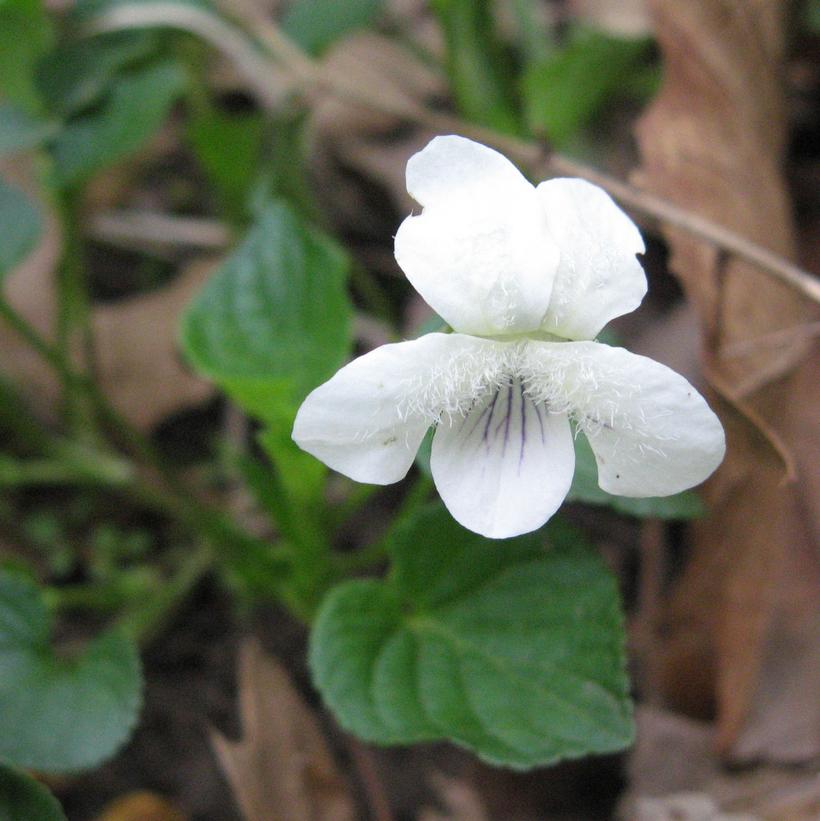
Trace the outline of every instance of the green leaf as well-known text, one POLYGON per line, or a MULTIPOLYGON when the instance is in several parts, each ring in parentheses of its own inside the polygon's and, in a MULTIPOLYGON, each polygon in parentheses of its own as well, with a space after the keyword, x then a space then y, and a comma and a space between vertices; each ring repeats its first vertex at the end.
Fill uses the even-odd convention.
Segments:
POLYGON ((249 209, 255 214, 272 199, 283 199, 303 218, 310 222, 321 220, 321 210, 317 205, 313 188, 310 182, 309 163, 309 135, 312 124, 308 111, 298 109, 279 112, 266 119, 264 160, 252 190, 249 209))
POLYGON ((0 103, 0 156, 37 147, 55 135, 59 127, 59 123, 34 117, 15 105, 7 103, 0 103))
POLYGON ((258 438, 259 443, 272 460, 279 476, 279 483, 293 503, 309 507, 319 501, 323 502, 323 492, 328 472, 327 467, 319 460, 309 455, 295 444, 291 436, 292 422, 282 420, 282 424, 272 425, 259 433, 258 438))
POLYGON ((218 544, 217 559, 221 570, 225 573, 235 587, 250 599, 276 600, 280 596, 291 569, 289 565, 275 549, 271 543, 247 533, 234 525, 230 519, 221 521, 215 517, 208 523, 208 527, 218 544))
POLYGON ((342 725, 360 737, 383 745, 447 739, 470 749, 489 762, 520 768, 548 764, 559 759, 622 749, 632 741, 633 727, 625 664, 623 624, 615 581, 594 552, 569 530, 552 525, 546 533, 555 535, 548 549, 536 533, 501 543, 484 539, 459 527, 441 506, 423 510, 395 532, 390 549, 395 564, 387 581, 357 580, 340 585, 327 596, 315 623, 308 654, 314 681, 342 725))
POLYGON ((164 121, 173 103, 182 92, 185 82, 185 73, 175 62, 165 62, 123 76, 115 85, 110 95, 99 110, 70 123, 59 135, 54 145, 55 175, 56 183, 61 187, 71 187, 85 181, 99 170, 135 152, 151 137, 164 121))
POLYGON ((262 118, 258 113, 226 114, 215 110, 194 118, 188 128, 188 137, 199 161, 210 181, 215 187, 223 208, 232 219, 238 221, 244 213, 251 185, 255 180, 262 142, 262 118))
POLYGON ((447 48, 447 67, 454 96, 459 109, 470 120, 510 134, 520 131, 518 114, 512 101, 513 95, 509 80, 512 75, 512 68, 496 35, 490 0, 432 0, 431 6, 437 15, 444 32, 447 48))
POLYGON ((703 504, 696 493, 689 491, 666 497, 636 498, 611 495, 598 486, 597 464, 591 447, 585 435, 578 433, 575 438, 576 467, 572 485, 567 498, 569 502, 575 501, 595 505, 608 506, 621 513, 642 518, 674 519, 693 519, 701 516, 705 513, 703 504))
POLYGON ((334 373, 348 356, 351 342, 350 331, 351 308, 344 287, 350 261, 331 239, 304 224, 288 206, 278 201, 267 204, 241 245, 226 260, 187 311, 183 319, 181 337, 184 350, 195 368, 218 384, 248 412, 279 427, 284 419, 291 420, 294 410, 308 392, 334 373))
POLYGON ((91 767, 108 758, 127 740, 136 721, 141 701, 141 678, 139 656, 134 643, 119 631, 106 632, 89 644, 82 655, 69 659, 56 655, 50 641, 50 619, 36 586, 22 576, 0 572, 0 704, 0 758, 21 767, 49 772, 77 771, 91 767))
POLYGON ((39 211, 19 189, 6 183, 0 178, 0 241, 0 279, 27 256, 36 244, 42 230, 42 224, 39 211))
POLYGON ((333 41, 354 30, 365 27, 375 19, 384 5, 383 0, 346 0, 342 3, 337 0, 294 0, 282 21, 282 27, 286 34, 304 49, 314 55, 322 53, 333 41))
POLYGON ((560 147, 595 116, 608 100, 626 84, 631 74, 641 69, 651 47, 651 41, 645 38, 631 39, 615 37, 593 29, 577 28, 566 45, 541 62, 531 65, 523 79, 523 92, 528 126, 536 133, 544 134, 556 145, 560 147))
POLYGON ((21 2, 0 4, 0 94, 33 114, 42 110, 42 102, 35 84, 35 69, 38 62, 51 46, 53 39, 53 28, 41 2, 21 2))
POLYGON ((156 46, 157 40, 154 32, 138 31, 127 31, 96 36, 92 39, 85 38, 63 44, 38 66, 36 77, 39 90, 50 111, 63 117, 76 114, 99 100, 102 95, 108 91, 121 69, 149 55, 156 46))
POLYGON ((11 767, 0 764, 0 821, 66 821, 66 818, 58 802, 46 787, 24 773, 11 767))
POLYGON ((431 461, 432 445, 433 437, 435 433, 435 428, 430 428, 426 433, 420 445, 415 458, 415 463, 420 472, 428 478, 432 479, 431 461))

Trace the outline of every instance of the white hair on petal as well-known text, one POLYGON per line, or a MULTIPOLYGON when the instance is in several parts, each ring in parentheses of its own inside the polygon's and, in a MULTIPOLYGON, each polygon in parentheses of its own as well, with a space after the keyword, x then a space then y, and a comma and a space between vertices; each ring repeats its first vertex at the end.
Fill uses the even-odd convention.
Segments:
POLYGON ((443 417, 464 416, 479 399, 509 383, 516 372, 516 364, 522 343, 518 342, 510 343, 485 340, 485 344, 457 350, 452 355, 442 358, 425 376, 417 376, 410 380, 402 392, 405 398, 397 409, 400 418, 423 417, 436 424, 443 417))
POLYGON ((459 349, 439 361, 425 374, 408 380, 402 391, 405 398, 396 409, 400 419, 425 418, 433 425, 445 418, 466 415, 478 401, 517 380, 523 385, 524 394, 535 404, 550 413, 566 414, 575 421, 577 429, 592 439, 606 430, 616 436, 611 446, 619 451, 622 442, 625 453, 637 460, 649 452, 663 457, 662 442, 677 439, 676 433, 660 433, 659 419, 670 414, 671 410, 658 410, 650 416, 640 402, 642 386, 620 370, 606 369, 595 355, 575 351, 570 357, 562 349, 562 343, 542 343, 521 339, 510 342, 484 339, 482 344, 459 349))
POLYGON ((650 416, 640 401, 642 386, 629 377, 628 373, 613 369, 603 369, 601 361, 593 355, 581 353, 566 357, 558 343, 554 348, 536 344, 528 346, 524 351, 518 368, 519 376, 526 385, 525 391, 534 403, 543 405, 552 413, 567 413, 576 423, 577 429, 593 439, 604 431, 609 431, 616 437, 610 446, 617 450, 623 441, 625 453, 638 460, 647 453, 665 455, 658 442, 676 440, 676 433, 660 433, 659 419, 671 414, 671 410, 658 410, 650 416))

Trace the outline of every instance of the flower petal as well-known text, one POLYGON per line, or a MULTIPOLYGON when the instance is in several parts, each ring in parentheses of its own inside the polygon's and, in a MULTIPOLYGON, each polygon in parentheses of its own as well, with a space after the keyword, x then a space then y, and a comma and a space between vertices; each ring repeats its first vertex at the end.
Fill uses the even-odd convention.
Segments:
POLYGON ((480 400, 466 416, 442 420, 434 435, 431 458, 431 470, 440 495, 453 517, 466 528, 490 538, 506 538, 535 530, 546 522, 563 502, 571 484, 574 468, 574 450, 568 418, 562 414, 550 414, 534 404, 524 393, 521 383, 516 380, 480 400))
POLYGON ((437 405, 447 405, 449 394, 473 390, 471 367, 474 362, 479 371, 487 366, 481 351, 493 353, 498 343, 452 334, 432 333, 415 340, 382 346, 352 361, 307 397, 297 413, 292 436, 298 445, 334 469, 357 481, 388 485, 403 478, 411 466, 422 438, 435 419, 437 405))
POLYGON ((415 288, 433 308, 457 331, 482 335, 526 332, 538 329, 549 304, 553 278, 558 262, 558 250, 551 238, 534 188, 506 158, 487 147, 458 136, 437 137, 407 163, 407 189, 424 208, 422 215, 408 217, 399 228, 395 243, 396 259, 415 288))
POLYGON ((720 422, 701 395, 681 376, 658 362, 622 349, 593 342, 571 342, 563 343, 531 342, 525 352, 526 362, 522 366, 531 395, 553 409, 570 412, 587 435, 596 457, 599 486, 606 491, 621 496, 643 497, 671 495, 698 484, 707 478, 721 462, 725 451, 724 433, 720 422))
POLYGON ((551 232, 560 250, 560 260, 555 278, 551 300, 542 327, 547 332, 572 339, 593 339, 612 318, 633 311, 640 303, 647 290, 647 281, 643 270, 635 255, 645 251, 644 243, 636 226, 601 188, 583 180, 562 178, 547 181, 538 185, 537 192, 551 232))

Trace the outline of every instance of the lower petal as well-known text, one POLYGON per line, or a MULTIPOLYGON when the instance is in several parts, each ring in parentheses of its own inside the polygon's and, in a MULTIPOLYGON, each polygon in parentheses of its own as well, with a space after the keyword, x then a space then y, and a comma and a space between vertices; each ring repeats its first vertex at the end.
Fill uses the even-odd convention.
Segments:
POLYGON ((570 412, 587 435, 596 457, 599 487, 612 494, 636 497, 667 496, 697 485, 708 477, 722 461, 725 449, 724 433, 721 424, 704 399, 686 379, 658 362, 622 349, 593 342, 573 342, 561 343, 533 342, 527 348, 530 389, 550 405, 570 412))
POLYGON ((447 403, 439 383, 456 381, 459 374, 469 389, 473 362, 480 370, 486 357, 496 349, 498 343, 455 334, 432 333, 412 341, 384 345, 352 361, 307 397, 297 413, 292 436, 297 444, 335 470, 361 482, 387 484, 398 481, 408 472, 423 437, 435 419, 435 405, 447 403))
POLYGON ((507 538, 532 531, 543 525, 561 505, 570 487, 574 470, 574 450, 568 418, 563 414, 551 414, 528 399, 518 379, 478 401, 467 415, 442 420, 434 436, 431 459, 431 470, 440 495, 453 517, 466 528, 490 538, 507 538))

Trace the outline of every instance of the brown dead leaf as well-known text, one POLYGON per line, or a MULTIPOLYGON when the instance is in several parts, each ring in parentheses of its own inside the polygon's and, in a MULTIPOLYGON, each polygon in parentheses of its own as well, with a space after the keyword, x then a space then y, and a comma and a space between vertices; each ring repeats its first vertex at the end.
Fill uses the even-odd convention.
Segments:
POLYGON ((107 805, 102 814, 98 817, 97 821, 186 821, 187 816, 165 799, 150 791, 137 791, 118 798, 107 805))
POLYGON ((726 771, 714 751, 715 731, 712 725, 654 708, 639 708, 636 713, 637 739, 628 761, 629 789, 620 802, 618 817, 630 821, 671 821, 681 819, 724 821, 753 818, 762 821, 815 821, 820 815, 820 779, 815 768, 788 768, 766 765, 736 772, 726 771))
MULTIPOLYGON (((765 647, 779 639, 780 614, 793 594, 784 570, 793 555, 805 564, 800 575, 813 576, 810 550, 819 496, 807 496, 809 471, 814 469, 807 443, 816 448, 820 380, 808 378, 810 341, 796 334, 785 346, 751 345, 747 357, 730 356, 723 353, 782 329, 797 327, 813 319, 809 306, 787 287, 746 263, 729 259, 683 232, 667 229, 672 266, 697 312, 704 332, 705 372, 722 399, 717 406, 727 431, 727 460, 706 487, 711 515, 692 529, 694 553, 665 613, 664 688, 668 702, 694 714, 708 715, 714 699, 718 720, 717 746, 727 753, 733 748, 759 694, 765 647), (799 482, 786 486, 777 447, 796 465, 799 482)), ((638 176, 643 187, 789 257, 795 257, 794 228, 781 168, 786 127, 780 69, 785 45, 784 28, 787 5, 777 0, 650 0, 655 28, 666 66, 662 90, 637 127, 643 165, 638 176)), ((813 686, 812 680, 796 679, 803 666, 794 659, 777 665, 797 690, 813 686)), ((814 622, 816 599, 794 617, 804 626, 814 622)), ((784 745, 771 739, 755 748, 769 755, 784 745)), ((820 734, 816 733, 811 748, 820 752, 820 734)))
POLYGON ((481 798, 472 785, 463 780, 445 776, 439 773, 432 778, 433 783, 445 809, 440 811, 427 808, 421 810, 418 817, 418 821, 490 821, 490 817, 481 798))
POLYGON ((178 348, 178 324, 181 313, 208 280, 217 262, 216 258, 200 258, 186 265, 172 282, 160 290, 97 307, 93 317, 97 359, 97 374, 100 386, 115 407, 138 428, 147 430, 177 411, 203 403, 215 392, 212 385, 196 376, 182 361, 178 348))
POLYGON ((240 649, 239 694, 243 736, 239 742, 230 741, 216 731, 212 732, 213 747, 247 821, 352 821, 356 815, 347 785, 337 769, 315 717, 294 688, 287 674, 278 662, 265 654, 256 641, 249 641, 240 649))
MULTIPOLYGON (((362 95, 372 99, 386 101, 393 107, 411 109, 422 99, 441 91, 443 86, 442 77, 396 41, 372 32, 365 31, 343 39, 332 47, 322 62, 327 74, 344 76, 351 86, 357 88, 362 95)), ((395 116, 367 109, 353 107, 347 102, 328 96, 318 102, 314 109, 314 118, 318 128, 324 133, 342 138, 350 136, 352 130, 359 133, 383 134, 395 126, 395 116)))
POLYGON ((647 0, 569 0, 569 9, 573 16, 583 21, 598 27, 614 35, 627 37, 651 36, 651 23, 647 6, 647 0))
MULTIPOLYGON (((195 376, 182 362, 177 348, 178 320, 181 311, 206 281, 214 264, 213 257, 193 261, 167 286, 154 292, 95 307, 92 320, 97 353, 96 374, 101 389, 117 409, 137 427, 146 431, 174 412, 203 402, 213 395, 213 387, 195 376)), ((43 216, 44 230, 38 247, 3 282, 8 301, 45 339, 52 340, 56 317, 55 274, 61 251, 60 226, 50 206, 40 194, 30 161, 19 160, 0 164, 0 174, 17 184, 37 202, 43 216)), ((36 415, 52 421, 60 405, 61 385, 53 370, 10 328, 0 322, 0 348, 3 352, 1 371, 18 385, 36 415)))
POLYGON ((641 798, 637 800, 633 811, 630 816, 631 821, 762 821, 759 816, 745 814, 725 813, 721 812, 717 804, 710 796, 700 793, 682 793, 676 795, 657 798, 641 798))
MULTIPOLYGON (((334 179, 339 163, 380 184, 387 190, 401 211, 409 211, 414 206, 406 191, 404 171, 407 156, 420 149, 434 135, 419 129, 402 130, 398 139, 395 132, 402 122, 391 115, 355 107, 328 96, 314 107, 313 124, 318 136, 315 162, 325 188, 332 192, 332 201, 327 204, 333 210, 343 209, 347 219, 366 219, 372 207, 359 199, 361 191, 345 184, 345 178, 334 179)), ((329 53, 324 62, 327 71, 342 75, 363 94, 374 99, 388 100, 393 107, 408 108, 427 103, 432 97, 442 94, 446 87, 444 78, 397 42, 372 32, 363 32, 341 40, 329 53)))

